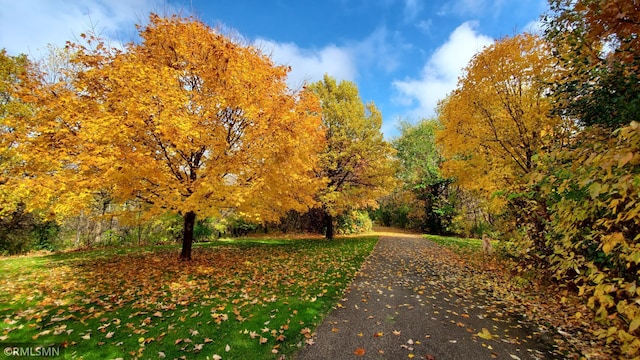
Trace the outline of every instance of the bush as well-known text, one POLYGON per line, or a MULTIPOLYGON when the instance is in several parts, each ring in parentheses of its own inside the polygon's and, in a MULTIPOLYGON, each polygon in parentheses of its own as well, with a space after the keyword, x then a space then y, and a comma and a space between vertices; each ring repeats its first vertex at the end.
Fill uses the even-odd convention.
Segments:
POLYGON ((336 232, 339 234, 357 234, 372 231, 373 223, 369 216, 368 211, 357 210, 355 211, 351 211, 337 217, 337 225, 336 232))
POLYGON ((56 250, 58 246, 58 235, 60 228, 55 222, 51 221, 42 220, 37 214, 25 212, 23 205, 18 205, 14 211, 0 218, 0 254, 5 255, 9 255, 25 253, 34 250, 56 250))
POLYGON ((555 151, 548 160, 548 175, 539 182, 551 201, 552 220, 547 243, 554 251, 549 260, 556 278, 561 281, 575 284, 594 312, 595 320, 609 328, 596 334, 610 343, 618 343, 624 356, 635 357, 640 351, 640 289, 637 284, 640 273, 640 124, 634 123, 618 130, 612 135, 605 130, 591 129, 581 134, 574 148, 555 151))

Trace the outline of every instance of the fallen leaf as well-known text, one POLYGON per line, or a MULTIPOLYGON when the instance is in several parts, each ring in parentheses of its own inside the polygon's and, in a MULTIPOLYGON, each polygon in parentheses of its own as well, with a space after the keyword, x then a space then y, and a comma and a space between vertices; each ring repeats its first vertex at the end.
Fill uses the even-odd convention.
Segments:
POLYGON ((354 352, 355 355, 360 356, 364 356, 366 352, 364 348, 357 348, 354 352))
POLYGON ((482 338, 487 340, 491 340, 493 339, 493 335, 491 334, 487 328, 483 328, 481 329, 483 330, 476 335, 482 338))

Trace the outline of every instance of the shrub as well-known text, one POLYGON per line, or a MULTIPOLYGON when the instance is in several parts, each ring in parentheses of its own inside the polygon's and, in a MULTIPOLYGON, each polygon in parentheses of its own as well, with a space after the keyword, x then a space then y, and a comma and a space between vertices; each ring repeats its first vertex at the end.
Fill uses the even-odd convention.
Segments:
POLYGON ((371 231, 373 226, 372 221, 369 216, 368 212, 360 210, 351 211, 337 217, 337 233, 342 234, 356 234, 371 231))
POLYGON ((553 171, 541 182, 551 202, 552 219, 550 231, 547 241, 554 251, 549 260, 557 280, 575 284, 593 310, 596 322, 607 325, 608 329, 598 333, 599 338, 606 338, 607 343, 617 343, 625 356, 636 357, 640 351, 640 290, 637 283, 640 273, 640 124, 633 123, 610 134, 601 129, 589 129, 579 136, 575 147, 557 151, 548 159, 553 171))

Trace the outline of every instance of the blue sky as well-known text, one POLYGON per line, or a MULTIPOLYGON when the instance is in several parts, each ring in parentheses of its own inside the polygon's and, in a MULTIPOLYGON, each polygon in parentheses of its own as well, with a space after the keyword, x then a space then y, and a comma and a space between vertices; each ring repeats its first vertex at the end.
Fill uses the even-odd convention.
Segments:
POLYGON ((129 41, 135 37, 135 24, 144 23, 150 12, 192 15, 213 27, 219 27, 260 48, 277 62, 293 67, 288 80, 290 87, 297 88, 305 81, 318 81, 325 72, 339 80, 352 81, 358 86, 363 102, 373 101, 382 112, 384 120, 383 133, 390 139, 397 135, 397 119, 412 121, 432 117, 436 103, 454 89, 463 68, 475 52, 499 38, 538 29, 540 17, 548 8, 545 0, 206 0, 3 0, 0 9, 0 48, 5 48, 11 54, 25 53, 34 58, 40 57, 47 44, 60 46, 92 27, 115 41, 129 41))

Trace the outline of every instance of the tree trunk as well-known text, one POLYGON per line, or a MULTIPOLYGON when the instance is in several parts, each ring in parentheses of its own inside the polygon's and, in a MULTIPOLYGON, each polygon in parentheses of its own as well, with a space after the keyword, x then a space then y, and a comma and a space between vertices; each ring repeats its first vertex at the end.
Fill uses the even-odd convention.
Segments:
POLYGON ((331 240, 333 240, 334 236, 333 216, 326 212, 325 215, 326 236, 326 239, 331 240))
POLYGON ((196 218, 196 213, 192 211, 188 211, 184 216, 184 227, 182 247, 182 251, 180 257, 183 260, 191 260, 191 253, 193 240, 195 220, 196 218))

